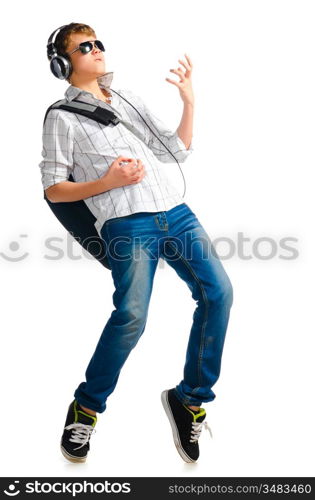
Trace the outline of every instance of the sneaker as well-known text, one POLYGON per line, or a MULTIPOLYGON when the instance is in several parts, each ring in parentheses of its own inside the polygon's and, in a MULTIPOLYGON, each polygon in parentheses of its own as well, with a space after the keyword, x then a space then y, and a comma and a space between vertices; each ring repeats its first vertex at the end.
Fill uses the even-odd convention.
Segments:
POLYGON ((92 433, 97 432, 94 428, 97 422, 97 416, 90 415, 84 411, 76 400, 73 400, 69 407, 64 429, 60 444, 61 450, 65 458, 72 462, 85 462, 90 448, 90 444, 89 441, 92 433))
POLYGON ((184 461, 189 463, 196 462, 199 457, 199 446, 198 442, 203 426, 208 429, 211 437, 213 437, 211 430, 207 423, 204 420, 206 416, 206 412, 204 408, 195 411, 182 404, 181 402, 175 394, 175 389, 173 388, 162 392, 161 397, 162 403, 167 416, 170 422, 172 430, 174 442, 177 450, 179 454, 184 461))

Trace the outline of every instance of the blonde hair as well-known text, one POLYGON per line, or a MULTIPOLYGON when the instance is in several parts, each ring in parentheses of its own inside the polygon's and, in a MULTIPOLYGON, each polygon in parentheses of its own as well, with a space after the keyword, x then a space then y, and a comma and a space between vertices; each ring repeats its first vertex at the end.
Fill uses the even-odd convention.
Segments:
MULTIPOLYGON (((95 31, 87 24, 79 23, 70 23, 60 30, 57 35, 54 43, 56 47, 58 54, 59 54, 68 58, 70 57, 66 54, 70 41, 71 35, 75 33, 83 33, 87 35, 96 37, 95 31)), ((68 83, 72 83, 70 82, 71 72, 67 79, 68 83)))

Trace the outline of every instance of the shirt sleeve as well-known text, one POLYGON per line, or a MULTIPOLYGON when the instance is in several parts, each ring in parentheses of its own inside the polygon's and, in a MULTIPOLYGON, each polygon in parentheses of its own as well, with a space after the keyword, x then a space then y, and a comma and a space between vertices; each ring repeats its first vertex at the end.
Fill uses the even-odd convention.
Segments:
POLYGON ((39 164, 41 171, 41 179, 44 190, 53 185, 68 180, 74 165, 73 158, 73 129, 70 120, 66 118, 65 113, 53 109, 48 112, 43 128, 42 139, 42 160, 39 164))
MULTIPOLYGON (((148 146, 152 151, 159 161, 166 163, 175 163, 176 161, 172 155, 174 155, 178 162, 183 163, 194 149, 194 144, 192 138, 189 148, 186 149, 185 145, 176 132, 172 131, 157 117, 151 111, 141 97, 137 96, 133 92, 124 90, 127 99, 130 98, 131 102, 135 105, 149 126, 147 128, 149 132, 149 137, 148 146), (170 152, 164 147, 166 146, 170 151, 170 152), (165 145, 165 146, 160 142, 161 140, 165 145)), ((143 120, 139 117, 141 121, 143 120)))

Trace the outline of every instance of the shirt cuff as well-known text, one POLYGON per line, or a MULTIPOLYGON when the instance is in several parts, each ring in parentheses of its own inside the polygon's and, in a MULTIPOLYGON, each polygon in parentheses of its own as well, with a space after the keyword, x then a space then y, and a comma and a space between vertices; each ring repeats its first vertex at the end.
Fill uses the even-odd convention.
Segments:
POLYGON ((194 151, 194 139, 193 136, 190 145, 188 149, 186 149, 186 147, 184 143, 179 136, 177 132, 176 131, 176 136, 178 144, 180 148, 181 149, 187 152, 191 152, 194 151))

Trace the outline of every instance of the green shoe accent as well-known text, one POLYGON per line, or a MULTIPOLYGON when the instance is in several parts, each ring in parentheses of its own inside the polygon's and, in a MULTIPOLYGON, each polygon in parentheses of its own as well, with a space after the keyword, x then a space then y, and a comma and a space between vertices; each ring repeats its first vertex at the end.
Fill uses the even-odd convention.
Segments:
POLYGON ((75 399, 74 408, 75 418, 75 422, 79 421, 78 420, 78 413, 82 413, 84 415, 89 417, 93 419, 93 421, 92 426, 94 427, 96 425, 97 421, 97 416, 94 416, 83 411, 78 409, 78 403, 75 399))
POLYGON ((184 405, 185 408, 192 414, 194 418, 194 422, 196 422, 197 418, 205 414, 206 412, 204 408, 200 408, 200 412, 198 413, 197 414, 192 411, 188 406, 184 405))

